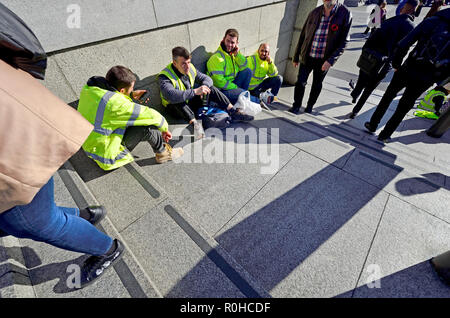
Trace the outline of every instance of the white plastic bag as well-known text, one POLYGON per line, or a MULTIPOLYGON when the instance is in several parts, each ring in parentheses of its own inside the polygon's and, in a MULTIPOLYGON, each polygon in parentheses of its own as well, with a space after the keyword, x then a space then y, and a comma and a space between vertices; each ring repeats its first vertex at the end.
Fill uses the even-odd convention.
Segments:
POLYGON ((262 111, 260 104, 252 102, 250 98, 250 92, 248 91, 244 91, 239 95, 238 100, 234 106, 235 109, 241 109, 241 111, 245 114, 249 115, 254 116, 260 112, 262 111))

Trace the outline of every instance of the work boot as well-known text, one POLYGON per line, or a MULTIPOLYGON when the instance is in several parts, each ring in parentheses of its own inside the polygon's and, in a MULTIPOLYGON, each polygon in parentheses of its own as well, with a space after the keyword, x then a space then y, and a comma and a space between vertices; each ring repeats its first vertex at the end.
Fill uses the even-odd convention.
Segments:
POLYGON ((122 257, 124 250, 124 245, 118 240, 116 238, 113 242, 114 247, 113 251, 107 254, 99 256, 90 256, 84 263, 81 269, 81 273, 80 288, 86 287, 92 283, 98 278, 110 267, 122 257))
POLYGON ((382 137, 379 136, 377 139, 379 141, 383 143, 389 143, 391 140, 391 138, 387 137, 386 138, 382 137))
POLYGON ((291 107, 288 111, 296 115, 298 115, 300 112, 300 108, 295 107, 291 107))
POLYGON ((157 163, 163 163, 176 159, 180 157, 184 154, 184 152, 182 148, 173 148, 168 144, 164 144, 165 148, 166 148, 163 152, 155 154, 155 158, 157 163))
POLYGON ((194 128, 194 135, 195 139, 201 139, 205 137, 205 133, 203 128, 202 125, 201 121, 199 121, 195 120, 193 124, 194 128))
POLYGON ((312 113, 312 106, 307 106, 304 111, 304 113, 312 113))

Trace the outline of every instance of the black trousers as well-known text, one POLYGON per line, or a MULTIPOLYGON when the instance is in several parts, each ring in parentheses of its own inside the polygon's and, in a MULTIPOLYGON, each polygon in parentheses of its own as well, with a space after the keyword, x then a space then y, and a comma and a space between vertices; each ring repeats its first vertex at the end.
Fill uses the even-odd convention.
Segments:
POLYGON ((378 137, 384 139, 390 138, 408 112, 413 107, 415 102, 434 82, 433 78, 429 76, 429 68, 414 64, 413 62, 405 62, 394 74, 392 80, 370 120, 370 124, 374 128, 378 126, 382 118, 399 91, 405 88, 405 90, 400 100, 394 113, 378 137))
POLYGON ((325 61, 324 59, 318 59, 307 56, 305 63, 301 63, 299 67, 299 71, 297 81, 295 85, 294 98, 293 108, 298 109, 301 107, 305 90, 307 83, 308 78, 311 72, 313 73, 313 81, 309 98, 308 100, 306 109, 311 111, 318 98, 322 89, 322 83, 328 71, 322 71, 322 66, 325 61))
MULTIPOLYGON (((183 118, 189 122, 196 118, 196 114, 198 109, 202 107, 202 100, 201 96, 197 95, 191 99, 187 102, 175 104, 168 104, 167 107, 168 112, 175 118, 183 118)), ((229 104, 230 106, 230 100, 215 86, 210 87, 211 93, 210 91, 208 103, 213 102, 220 108, 226 111, 229 104)))
POLYGON ((161 132, 157 128, 156 126, 131 126, 126 129, 124 136, 122 140, 122 144, 131 152, 141 141, 147 141, 150 145, 155 153, 160 153, 165 150, 164 143, 161 132))
POLYGON ((372 93, 383 79, 384 79, 391 69, 390 64, 386 64, 388 65, 383 66, 379 73, 375 74, 369 74, 364 72, 360 70, 358 79, 356 85, 354 89, 351 93, 351 96, 355 99, 359 100, 353 109, 352 112, 356 114, 361 110, 365 103, 372 93), (358 99, 358 98, 361 94, 361 97, 358 99))

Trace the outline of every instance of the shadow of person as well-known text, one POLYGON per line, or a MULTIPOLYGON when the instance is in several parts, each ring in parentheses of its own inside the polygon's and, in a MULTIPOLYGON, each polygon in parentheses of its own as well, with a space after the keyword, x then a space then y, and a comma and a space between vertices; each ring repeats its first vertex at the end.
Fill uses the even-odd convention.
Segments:
POLYGON ((213 53, 211 52, 207 52, 205 47, 204 46, 200 46, 196 48, 191 52, 191 62, 196 68, 198 70, 201 72, 206 74, 207 70, 207 65, 206 67, 207 62, 212 55, 213 53))
POLYGON ((83 255, 77 258, 63 262, 50 264, 41 266, 42 261, 33 249, 28 247, 16 247, 6 248, 0 246, 0 263, 9 259, 13 259, 24 266, 23 267, 12 263, 4 264, 0 265, 0 289, 14 285, 30 286, 30 282, 33 286, 56 279, 59 279, 58 283, 53 287, 54 292, 60 294, 77 290, 69 287, 68 281, 73 272, 67 270, 71 264, 79 266, 76 268, 81 268, 83 262, 87 259, 88 255, 83 255))
POLYGON ((441 186, 434 183, 434 180, 445 180, 446 176, 440 173, 428 173, 426 174, 422 174, 423 178, 419 177, 416 177, 404 179, 398 181, 395 186, 397 191, 403 195, 407 196, 411 196, 419 194, 435 192, 442 188, 450 191, 450 185, 441 186))
POLYGON ((58 294, 62 294, 77 291, 75 288, 71 288, 69 283, 72 282, 72 278, 75 271, 71 271, 72 266, 77 266, 78 269, 80 269, 85 261, 90 255, 82 255, 83 256, 63 262, 55 263, 48 264, 40 267, 36 267, 29 270, 29 276, 33 285, 38 285, 52 280, 59 279, 57 283, 53 288, 53 291, 58 294))

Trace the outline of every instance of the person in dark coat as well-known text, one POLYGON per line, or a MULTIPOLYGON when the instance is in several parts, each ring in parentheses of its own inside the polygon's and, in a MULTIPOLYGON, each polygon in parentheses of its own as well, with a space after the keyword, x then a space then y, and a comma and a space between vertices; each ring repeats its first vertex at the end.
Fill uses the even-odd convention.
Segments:
POLYGON ((390 59, 394 51, 396 44, 414 29, 413 16, 415 9, 418 4, 417 0, 409 0, 402 8, 402 13, 387 20, 381 26, 381 28, 375 31, 366 42, 362 49, 369 49, 375 51, 381 56, 387 57, 386 61, 380 70, 375 73, 366 73, 364 70, 360 69, 358 80, 356 85, 350 95, 352 96, 352 104, 358 100, 349 117, 354 118, 359 111, 360 111, 371 94, 392 68, 390 59))
POLYGON ((378 136, 378 140, 385 142, 389 140, 392 135, 408 112, 414 106, 414 102, 431 86, 435 83, 443 81, 449 76, 450 70, 449 66, 450 56, 449 34, 450 26, 450 9, 446 9, 438 12, 433 16, 424 20, 398 44, 392 63, 393 67, 396 71, 392 80, 370 120, 364 124, 366 128, 369 132, 375 132, 376 129, 389 106, 399 91, 405 88, 404 93, 401 98, 394 113, 378 136), (403 64, 402 63, 404 57, 415 42, 418 42, 403 64))

